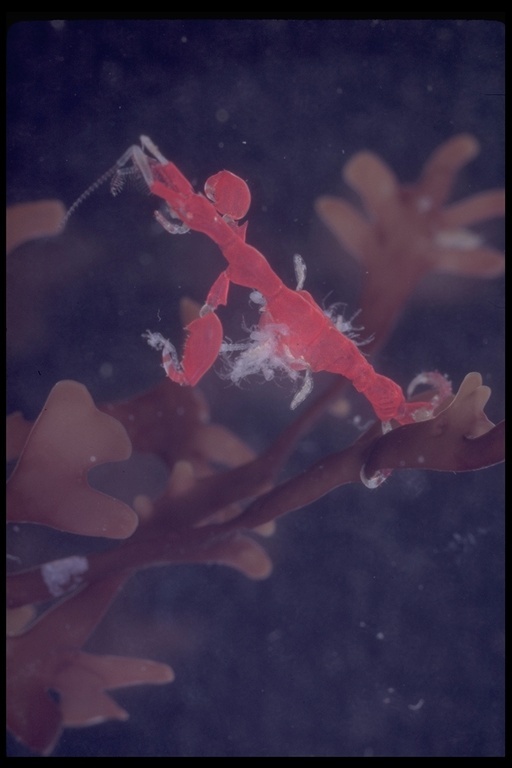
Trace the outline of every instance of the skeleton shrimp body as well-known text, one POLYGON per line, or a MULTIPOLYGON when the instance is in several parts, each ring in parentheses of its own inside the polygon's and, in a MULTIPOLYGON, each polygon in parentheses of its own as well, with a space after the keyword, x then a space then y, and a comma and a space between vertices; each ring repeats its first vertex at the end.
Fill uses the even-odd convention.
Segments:
POLYGON ((142 147, 135 146, 129 149, 117 164, 121 170, 130 160, 140 170, 151 192, 165 201, 173 218, 182 223, 167 220, 159 213, 155 214, 158 221, 171 233, 182 233, 190 229, 205 234, 217 244, 228 264, 211 288, 199 317, 187 326, 188 334, 181 363, 172 344, 159 334, 148 332, 147 338, 152 347, 162 350, 164 367, 169 379, 183 385, 195 385, 214 363, 221 349, 223 334, 221 323, 215 312, 218 306, 226 304, 230 282, 251 289, 260 306, 261 319, 251 345, 230 345, 248 357, 267 361, 261 365, 280 366, 293 377, 301 371, 306 372, 306 383, 292 405, 297 405, 309 392, 311 372, 325 371, 339 374, 349 379, 355 388, 369 400, 378 418, 385 423, 393 419, 404 425, 425 416, 425 407, 432 409, 430 403, 408 403, 400 387, 392 380, 377 373, 352 340, 346 336, 305 290, 288 288, 272 269, 263 254, 245 242, 246 225, 239 226, 237 221, 245 216, 250 204, 250 193, 245 181, 225 170, 208 179, 205 186, 206 197, 196 192, 188 181, 173 163, 166 160, 148 137, 141 137, 142 147), (272 352, 264 351, 265 344, 272 352))

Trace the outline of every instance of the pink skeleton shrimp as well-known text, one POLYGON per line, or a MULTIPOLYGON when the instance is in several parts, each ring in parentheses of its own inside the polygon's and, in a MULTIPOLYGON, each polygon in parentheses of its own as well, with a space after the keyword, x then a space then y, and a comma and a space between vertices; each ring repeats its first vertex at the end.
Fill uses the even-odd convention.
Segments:
MULTIPOLYGON (((346 327, 341 320, 323 311, 308 292, 302 289, 306 267, 300 256, 294 257, 298 284, 296 291, 288 288, 272 269, 264 256, 255 248, 245 242, 247 224, 237 224, 247 213, 252 199, 246 181, 228 171, 222 171, 209 178, 205 185, 205 196, 194 191, 193 187, 173 163, 168 161, 148 137, 141 135, 141 146, 134 145, 127 150, 114 167, 113 191, 117 190, 123 174, 134 170, 140 172, 150 191, 165 201, 173 222, 156 211, 156 219, 169 233, 178 234, 193 230, 205 234, 217 244, 228 264, 210 289, 199 316, 186 327, 188 333, 181 362, 173 345, 159 333, 146 332, 145 337, 151 346, 162 351, 163 366, 168 377, 177 384, 194 386, 212 366, 220 353, 241 352, 232 366, 231 377, 234 381, 257 371, 270 380, 275 370, 285 371, 294 381, 305 371, 304 382, 292 401, 292 409, 303 401, 312 388, 311 372, 326 371, 340 374, 350 380, 355 388, 365 396, 382 422, 393 420, 403 425, 431 417, 435 402, 407 402, 401 388, 392 380, 377 373, 353 341, 343 331, 346 327), (251 298, 260 305, 260 322, 248 341, 237 344, 223 343, 223 328, 215 312, 219 305, 226 305, 230 282, 252 289, 251 298)), ((425 383, 449 390, 448 382, 439 374, 422 374, 412 384, 425 383)))

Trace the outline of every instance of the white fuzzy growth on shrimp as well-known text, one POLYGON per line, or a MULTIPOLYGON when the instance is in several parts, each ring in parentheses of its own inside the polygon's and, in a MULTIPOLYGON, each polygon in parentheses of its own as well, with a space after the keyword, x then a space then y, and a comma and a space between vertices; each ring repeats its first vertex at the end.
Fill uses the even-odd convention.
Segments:
POLYGON ((272 380, 278 374, 286 374, 294 383, 303 379, 301 387, 292 401, 291 408, 293 409, 303 401, 312 389, 312 378, 306 362, 293 356, 284 342, 285 338, 290 334, 289 328, 283 324, 269 323, 262 327, 256 327, 251 331, 248 339, 240 342, 223 342, 219 351, 225 367, 224 377, 230 379, 233 383, 238 384, 244 379, 250 376, 259 374, 267 381, 272 380), (301 372, 305 372, 304 378, 301 372))
POLYGON ((354 324, 355 319, 361 312, 360 308, 349 318, 345 318, 345 314, 337 312, 339 308, 345 306, 343 303, 335 303, 324 310, 324 314, 328 317, 337 329, 348 338, 352 340, 357 346, 363 346, 372 342, 374 338, 373 334, 364 340, 359 337, 364 330, 364 326, 354 324))

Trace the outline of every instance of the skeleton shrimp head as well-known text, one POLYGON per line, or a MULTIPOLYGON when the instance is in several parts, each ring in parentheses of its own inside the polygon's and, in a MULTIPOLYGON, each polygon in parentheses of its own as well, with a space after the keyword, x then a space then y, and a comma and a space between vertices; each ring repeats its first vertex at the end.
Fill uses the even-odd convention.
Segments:
POLYGON ((155 218, 170 234, 180 234, 188 232, 190 228, 210 234, 218 215, 234 229, 238 227, 236 223, 247 214, 251 201, 250 191, 245 181, 231 172, 224 170, 208 178, 204 187, 206 198, 194 192, 192 185, 173 163, 166 159, 149 137, 141 136, 141 147, 134 145, 126 152, 118 162, 119 167, 130 163, 137 168, 150 190, 165 201, 171 217, 180 219, 182 223, 178 224, 167 219, 156 211, 155 218))

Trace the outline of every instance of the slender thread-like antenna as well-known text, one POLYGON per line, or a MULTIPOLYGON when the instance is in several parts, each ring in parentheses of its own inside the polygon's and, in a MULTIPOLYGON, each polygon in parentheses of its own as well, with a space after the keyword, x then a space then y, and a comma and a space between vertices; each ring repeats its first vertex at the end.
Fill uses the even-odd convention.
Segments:
POLYGON ((64 229, 70 218, 81 204, 94 192, 110 178, 114 176, 119 169, 118 163, 116 163, 84 191, 74 202, 67 211, 61 225, 61 229, 64 229))
MULTIPOLYGON (((116 163, 92 184, 79 196, 67 211, 61 225, 63 230, 70 218, 81 204, 94 192, 108 180, 111 179, 110 190, 114 197, 122 191, 126 177, 132 175, 142 178, 149 187, 153 180, 150 168, 153 158, 148 158, 140 147, 133 145, 128 149, 116 163), (133 164, 130 167, 125 167, 130 160, 133 164)), ((146 137, 140 137, 143 142, 143 147, 163 158, 154 144, 146 137)))

